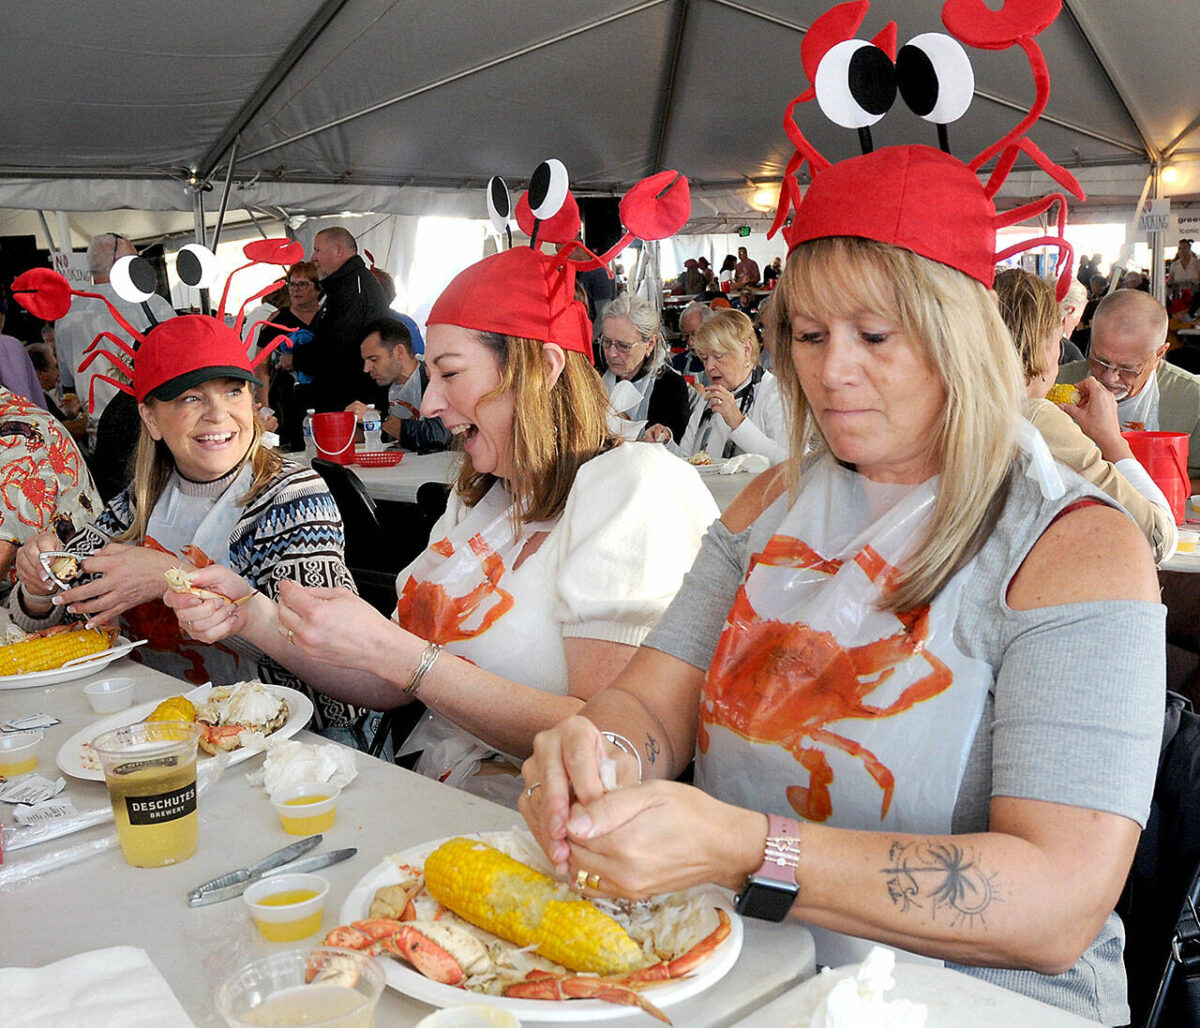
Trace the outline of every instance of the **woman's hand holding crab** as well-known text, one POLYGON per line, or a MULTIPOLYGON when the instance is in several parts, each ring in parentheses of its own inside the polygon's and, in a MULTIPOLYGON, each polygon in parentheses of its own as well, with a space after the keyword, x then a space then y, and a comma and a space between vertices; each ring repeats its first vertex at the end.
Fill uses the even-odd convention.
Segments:
POLYGON ((162 596, 164 604, 174 611, 184 632, 200 642, 211 644, 235 634, 243 634, 251 618, 259 615, 254 603, 234 603, 245 597, 253 596, 255 590, 243 579, 230 569, 218 564, 213 564, 192 574, 188 582, 193 589, 205 590, 218 595, 205 597, 189 592, 177 592, 168 588, 162 596))

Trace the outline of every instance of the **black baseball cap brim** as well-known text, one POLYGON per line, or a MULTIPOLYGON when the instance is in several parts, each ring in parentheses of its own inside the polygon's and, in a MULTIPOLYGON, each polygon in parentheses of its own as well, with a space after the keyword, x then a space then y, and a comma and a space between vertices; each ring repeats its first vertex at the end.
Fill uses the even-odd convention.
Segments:
POLYGON ((259 379, 251 372, 235 366, 219 366, 197 369, 178 376, 159 386, 149 394, 159 400, 168 401, 176 398, 187 390, 207 381, 220 378, 232 378, 258 385, 259 379))

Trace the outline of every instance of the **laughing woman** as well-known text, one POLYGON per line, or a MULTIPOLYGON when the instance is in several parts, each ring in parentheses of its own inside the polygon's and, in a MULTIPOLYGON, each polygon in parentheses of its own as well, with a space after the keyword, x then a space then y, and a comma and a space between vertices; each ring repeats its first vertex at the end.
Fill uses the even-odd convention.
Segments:
MULTIPOLYGON (((592 333, 581 304, 573 300, 573 271, 527 247, 492 255, 461 273, 436 302, 429 317, 425 359, 430 376, 421 414, 440 418, 459 440, 465 455, 447 511, 432 531, 430 547, 398 575, 398 608, 390 621, 344 589, 302 589, 285 583, 277 604, 260 595, 244 606, 189 596, 165 597, 196 636, 214 641, 236 633, 329 694, 377 709, 394 708, 419 697, 429 710, 405 748, 423 753, 416 770, 515 806, 520 787, 515 758, 529 755, 534 734, 576 711, 620 671, 673 597, 717 508, 697 476, 657 446, 619 441, 607 428, 608 396, 589 360, 592 333)), ((232 598, 250 590, 224 567, 204 571, 196 582, 232 598)))
MULTIPOLYGON (((351 586, 343 558, 343 530, 336 506, 319 476, 262 446, 251 387, 256 381, 240 340, 211 317, 187 316, 164 322, 149 333, 135 360, 133 387, 143 425, 131 485, 112 499, 96 521, 77 532, 64 547, 83 560, 80 584, 62 591, 47 577, 38 553, 64 548, 52 532, 27 542, 17 557, 18 586, 10 600, 10 615, 25 630, 44 628, 75 614, 96 625, 120 618, 125 635, 149 640, 140 652, 148 664, 197 684, 211 679, 216 685, 252 678, 298 687, 302 685, 258 651, 245 646, 202 647, 180 630, 176 618, 161 604, 166 569, 220 563, 241 574, 252 587, 274 597, 282 580, 290 579, 310 585, 351 586)), ((316 728, 340 736, 356 713, 339 700, 315 695, 316 728)))

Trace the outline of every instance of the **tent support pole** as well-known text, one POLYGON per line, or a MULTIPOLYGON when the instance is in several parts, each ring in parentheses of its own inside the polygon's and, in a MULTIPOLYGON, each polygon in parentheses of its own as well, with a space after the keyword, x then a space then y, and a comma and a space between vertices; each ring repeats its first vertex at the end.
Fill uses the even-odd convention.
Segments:
POLYGON ((55 244, 47 220, 43 211, 39 209, 37 213, 41 226, 47 241, 47 248, 51 251, 55 250, 55 244))
MULTIPOLYGON (((1151 263, 1151 293, 1165 308, 1166 298, 1164 260, 1165 240, 1165 232, 1154 231, 1150 233, 1151 263)), ((1163 166, 1162 157, 1157 157, 1154 162, 1151 170, 1152 186, 1152 197, 1158 200, 1161 196, 1161 173, 1163 166)))
POLYGON ((70 253, 73 251, 71 230, 66 211, 58 210, 56 214, 58 224, 59 236, 59 244, 61 252, 70 253))
MULTIPOLYGON (((202 184, 197 184, 193 189, 193 206, 195 230, 195 241, 202 246, 206 245, 206 237, 205 214, 202 184)), ((200 289, 200 296, 202 314, 208 315, 212 313, 211 306, 207 289, 200 289)))
POLYGON ((211 248, 215 253, 220 237, 225 216, 240 144, 240 133, 234 140, 230 150, 227 173, 221 196, 218 214, 212 240, 211 248))

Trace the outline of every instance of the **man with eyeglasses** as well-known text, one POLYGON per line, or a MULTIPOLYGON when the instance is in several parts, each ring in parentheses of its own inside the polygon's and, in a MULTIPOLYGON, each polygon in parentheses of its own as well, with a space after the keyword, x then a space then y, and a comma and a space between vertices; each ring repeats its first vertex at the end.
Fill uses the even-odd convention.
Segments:
POLYGON ((1162 359, 1168 350, 1167 336, 1168 316, 1164 307, 1149 294, 1135 290, 1119 290, 1108 295, 1097 307, 1093 319, 1088 359, 1063 365, 1057 381, 1076 384, 1091 375, 1117 398, 1118 414, 1123 430, 1179 432, 1189 435, 1189 471, 1193 492, 1200 490, 1200 378, 1162 359))

